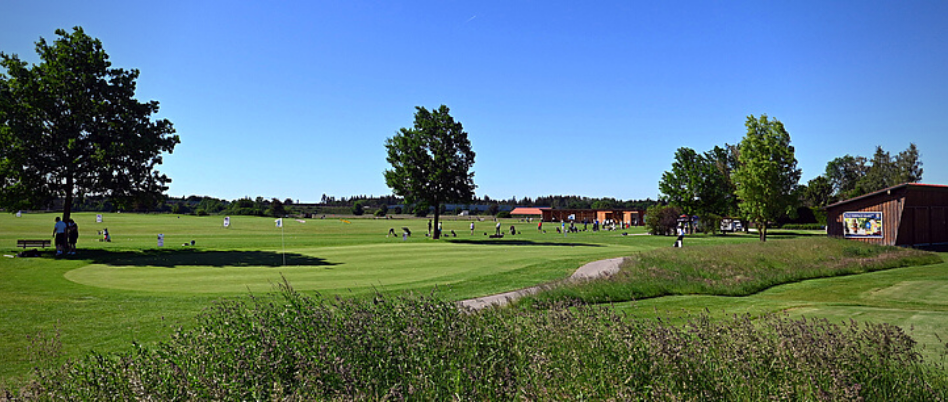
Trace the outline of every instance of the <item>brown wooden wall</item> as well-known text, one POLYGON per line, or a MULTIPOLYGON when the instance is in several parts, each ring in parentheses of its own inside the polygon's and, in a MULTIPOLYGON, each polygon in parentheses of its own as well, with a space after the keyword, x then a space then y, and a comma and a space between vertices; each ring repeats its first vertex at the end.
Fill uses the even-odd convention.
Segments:
POLYGON ((948 187, 939 186, 914 185, 910 184, 861 198, 858 198, 841 205, 827 207, 827 232, 829 236, 843 237, 843 212, 883 212, 884 239, 853 239, 876 244, 907 246, 922 246, 940 244, 948 244, 948 187))
POLYGON ((905 213, 903 219, 907 222, 913 222, 912 226, 904 225, 900 232, 899 245, 928 245, 948 243, 948 222, 946 222, 946 210, 948 210, 948 189, 943 187, 925 186, 910 186, 907 193, 905 213))
POLYGON ((843 224, 843 212, 883 212, 883 239, 851 239, 874 244, 894 245, 898 244, 898 239, 905 193, 904 189, 899 189, 888 194, 883 193, 857 200, 841 205, 828 208, 827 213, 827 234, 832 237, 844 237, 843 224))

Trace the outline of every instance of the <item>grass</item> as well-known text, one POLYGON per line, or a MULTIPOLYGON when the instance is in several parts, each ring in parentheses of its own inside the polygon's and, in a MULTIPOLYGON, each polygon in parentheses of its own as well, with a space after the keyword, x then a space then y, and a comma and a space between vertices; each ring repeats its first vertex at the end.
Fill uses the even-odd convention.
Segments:
POLYGON ((750 314, 755 316, 786 311, 791 317, 828 319, 833 322, 856 320, 861 322, 886 323, 900 326, 919 343, 919 352, 929 361, 943 361, 948 339, 948 263, 943 263, 911 267, 847 276, 809 280, 778 286, 744 297, 689 295, 663 297, 613 304, 617 310, 645 318, 661 318, 675 322, 675 317, 685 317, 706 312, 717 318, 738 314, 750 314))
MULTIPOLYGON (((429 293, 435 291, 449 301, 522 288, 566 277, 585 262, 631 254, 667 243, 670 239, 645 236, 622 236, 614 232, 584 233, 567 236, 537 233, 533 226, 513 220, 503 221, 503 226, 518 225, 526 233, 493 241, 482 234, 494 227, 493 222, 477 222, 478 233, 470 235, 468 220, 445 220, 445 233, 455 230, 459 236, 436 242, 424 236, 427 220, 317 219, 303 223, 287 218, 283 232, 276 228, 272 218, 232 217, 230 229, 221 228, 222 218, 167 215, 104 214, 104 223, 95 224, 95 214, 83 213, 73 215, 80 227, 79 256, 55 260, 48 249, 42 258, 0 258, 0 362, 0 382, 20 380, 36 364, 28 350, 37 334, 59 333, 62 347, 55 361, 81 356, 89 351, 111 352, 127 350, 132 341, 151 344, 168 336, 173 325, 190 323, 201 310, 220 297, 267 292, 285 276, 299 291, 370 298, 376 291, 429 293), (386 237, 389 228, 399 229, 407 225, 415 234, 405 242, 401 237, 386 237), (99 242, 95 232, 107 227, 114 238, 111 243, 99 242), (157 248, 158 233, 165 234, 165 248, 157 248), (194 239, 196 246, 181 246, 194 239), (283 266, 285 240, 287 265, 283 266)), ((0 213, 0 253, 13 256, 17 239, 51 238, 53 214, 25 214, 22 218, 0 213)))
POLYGON ((91 355, 58 369, 43 371, 35 381, 6 396, 32 400, 176 400, 609 400, 942 400, 948 396, 948 385, 943 368, 926 365, 914 350, 914 342, 897 327, 889 325, 836 325, 824 320, 795 320, 774 315, 752 320, 749 315, 714 321, 705 316, 692 317, 683 325, 670 325, 658 320, 631 320, 604 308, 493 309, 476 314, 461 311, 455 304, 425 297, 388 297, 380 294, 371 299, 330 299, 300 295, 284 284, 281 294, 222 301, 200 316, 194 328, 180 330, 158 347, 141 347, 122 355, 91 355))
POLYGON ((892 268, 939 263, 943 261, 937 254, 896 247, 880 247, 840 239, 807 238, 786 242, 775 242, 734 245, 721 245, 713 247, 665 248, 634 254, 623 261, 618 272, 607 280, 578 283, 566 282, 533 296, 523 299, 522 303, 542 303, 552 301, 573 301, 585 303, 618 302, 669 295, 700 294, 731 296, 746 296, 777 285, 809 279, 863 273, 892 268))
MULTIPOLYGON (((89 349, 105 353, 139 353, 131 347, 133 340, 149 349, 160 340, 166 340, 176 326, 192 328, 199 313, 221 297, 266 293, 285 278, 300 292, 372 299, 377 291, 390 295, 407 293, 434 294, 447 301, 506 291, 561 279, 586 262, 658 249, 667 253, 673 238, 648 236, 622 236, 615 232, 583 233, 567 236, 536 233, 535 225, 504 220, 503 228, 515 224, 526 232, 494 241, 482 234, 493 229, 493 222, 479 222, 477 234, 469 235, 468 220, 445 221, 445 231, 456 230, 458 237, 436 242, 423 237, 427 220, 308 220, 302 223, 287 219, 283 237, 270 218, 233 217, 233 228, 221 229, 221 217, 107 214, 103 225, 94 224, 94 214, 79 214, 76 218, 81 227, 80 255, 71 259, 0 259, 0 349, 0 384, 18 382, 33 367, 53 367, 65 359, 88 355, 89 349), (390 227, 409 226, 416 235, 406 241, 384 235, 390 227), (111 243, 96 242, 93 235, 99 227, 108 227, 115 240, 111 243), (156 233, 165 233, 166 248, 155 248, 156 233), (196 247, 180 246, 195 239, 196 247)), ((891 273, 927 272, 907 280, 889 279, 912 291, 928 289, 930 297, 939 297, 941 288, 926 276, 937 264, 832 279, 853 281, 850 288, 839 290, 839 301, 822 304, 808 299, 826 297, 825 288, 804 289, 791 300, 761 299, 765 294, 818 281, 805 281, 777 287, 746 297, 718 297, 702 296, 664 297, 616 305, 636 313, 710 307, 715 311, 760 313, 788 309, 814 315, 808 308, 865 308, 860 321, 879 322, 891 317, 927 345, 936 345, 935 333, 948 327, 938 310, 927 309, 924 299, 896 301, 907 296, 896 288, 874 293, 885 306, 865 306, 851 299, 857 288, 873 287, 859 280, 891 273), (919 324, 923 318, 937 317, 932 323, 911 328, 912 319, 898 319, 915 307, 919 324)), ((53 215, 31 214, 19 219, 0 214, 0 247, 7 244, 12 255, 16 238, 49 238, 53 215)), ((741 243, 758 248, 756 236, 729 235, 721 237, 688 237, 685 250, 705 250, 715 254, 716 246, 741 243)), ((771 244, 784 243, 782 239, 823 237, 816 231, 775 232, 771 244)), ((844 310, 826 310, 825 317, 837 319, 848 313, 844 310)))

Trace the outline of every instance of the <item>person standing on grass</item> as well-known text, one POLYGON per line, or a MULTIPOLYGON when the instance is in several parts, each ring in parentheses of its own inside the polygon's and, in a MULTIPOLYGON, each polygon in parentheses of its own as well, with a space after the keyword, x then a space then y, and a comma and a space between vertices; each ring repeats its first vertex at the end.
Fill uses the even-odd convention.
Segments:
POLYGON ((473 221, 470 224, 470 229, 471 235, 474 235, 475 225, 473 221))
POLYGON ((432 234, 432 221, 433 220, 429 219, 428 224, 428 235, 431 236, 432 234))
POLYGON ((57 251, 56 256, 62 255, 66 246, 66 233, 67 225, 57 216, 55 219, 55 223, 53 233, 55 244, 57 251))
POLYGON ((538 233, 542 232, 542 221, 541 219, 538 223, 537 229, 538 227, 538 233))
POLYGON ((70 218, 67 223, 68 250, 68 255, 76 255, 76 245, 79 234, 78 226, 73 219, 70 218))
POLYGON ((501 222, 498 221, 495 228, 495 235, 500 235, 501 233, 501 222))

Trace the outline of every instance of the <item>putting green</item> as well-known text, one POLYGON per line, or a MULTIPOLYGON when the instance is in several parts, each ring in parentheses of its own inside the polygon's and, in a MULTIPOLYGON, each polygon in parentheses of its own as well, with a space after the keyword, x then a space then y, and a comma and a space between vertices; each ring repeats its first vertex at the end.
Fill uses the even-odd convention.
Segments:
MULTIPOLYGON (((624 255, 644 249, 640 246, 538 245, 530 242, 493 245, 440 242, 398 243, 334 247, 295 248, 286 250, 286 265, 282 265, 284 254, 279 251, 198 251, 178 250, 121 259, 113 263, 92 264, 66 272, 65 278, 83 285, 114 289, 156 292, 195 293, 244 293, 248 290, 257 292, 269 290, 284 277, 298 290, 354 290, 379 289, 394 290, 444 286, 522 270, 567 258, 585 261, 624 255)), ((558 272, 549 279, 565 276, 568 272, 558 272)))

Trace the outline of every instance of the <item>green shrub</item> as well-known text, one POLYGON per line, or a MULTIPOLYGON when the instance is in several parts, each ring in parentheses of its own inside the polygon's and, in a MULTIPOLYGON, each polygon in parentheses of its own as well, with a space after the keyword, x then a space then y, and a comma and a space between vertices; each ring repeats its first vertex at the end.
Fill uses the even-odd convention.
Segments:
POLYGON ((415 217, 426 217, 429 212, 430 207, 422 205, 418 205, 414 207, 413 213, 415 217))
POLYGON ((497 219, 498 218, 504 219, 508 218, 511 218, 511 215, 509 211, 501 211, 496 214, 497 219))
POLYGON ((351 212, 353 215, 360 216, 364 214, 364 210, 362 201, 356 201, 353 205, 351 209, 351 212))
POLYGON ((702 230, 706 233, 710 233, 716 236, 721 230, 721 223, 723 218, 721 216, 713 214, 707 214, 701 217, 701 221, 702 230))
POLYGON ((490 309, 478 313, 466 312, 453 303, 422 297, 388 298, 380 295, 366 300, 326 299, 301 295, 284 284, 282 294, 221 301, 200 316, 196 328, 177 331, 170 340, 151 349, 137 344, 130 354, 109 356, 93 354, 55 370, 44 370, 21 390, 0 393, 13 400, 532 400, 944 400, 948 394, 944 367, 926 364, 913 349, 914 343, 900 328, 885 324, 834 325, 825 320, 793 320, 780 315, 753 319, 747 315, 718 320, 696 315, 682 325, 620 316, 608 308, 549 306, 548 310, 490 309))
POLYGON ((825 209, 817 207, 810 208, 818 224, 825 226, 827 223, 827 213, 825 209))
POLYGON ((817 223, 810 223, 808 224, 785 224, 781 226, 782 229, 791 230, 821 230, 825 229, 825 225, 817 223))
POLYGON ((676 232, 677 222, 677 218, 681 215, 681 211, 678 207, 672 206, 653 205, 647 209, 645 222, 648 232, 654 235, 674 235, 676 232))

